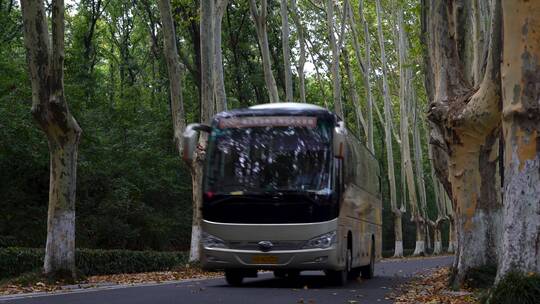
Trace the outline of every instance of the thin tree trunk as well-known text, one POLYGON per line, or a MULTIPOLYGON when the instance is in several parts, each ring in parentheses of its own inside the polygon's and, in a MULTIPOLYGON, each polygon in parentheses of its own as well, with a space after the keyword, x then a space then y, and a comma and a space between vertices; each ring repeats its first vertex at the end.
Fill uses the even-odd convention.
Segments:
POLYGON ((330 47, 332 59, 331 70, 334 110, 337 115, 343 119, 345 119, 343 109, 341 98, 341 80, 339 64, 339 50, 334 31, 334 0, 326 0, 326 10, 328 33, 330 47))
POLYGON ((342 52, 344 60, 344 65, 347 75, 349 85, 349 89, 353 103, 355 111, 355 118, 358 132, 358 136, 364 133, 367 138, 367 127, 366 122, 362 114, 360 102, 357 90, 356 89, 356 78, 350 67, 350 62, 347 50, 343 48, 342 52))
POLYGON ((455 229, 454 220, 455 219, 451 218, 449 220, 449 242, 447 252, 450 253, 455 253, 456 249, 456 234, 455 229))
POLYGON ((280 10, 282 25, 282 46, 284 65, 284 76, 285 82, 286 102, 293 102, 293 94, 292 75, 290 55, 291 52, 289 44, 289 34, 288 9, 287 0, 281 0, 280 5, 280 10))
MULTIPOLYGON (((392 125, 391 104, 389 88, 387 82, 386 61, 386 57, 384 43, 384 39, 381 24, 381 12, 380 1, 378 0, 376 2, 377 7, 378 33, 381 55, 383 80, 383 88, 385 131, 385 141, 388 171, 388 176, 390 187, 390 204, 395 217, 395 222, 394 226, 395 230, 396 240, 396 250, 399 245, 398 242, 403 240, 397 239, 403 234, 399 231, 402 225, 398 225, 399 220, 396 221, 396 217, 401 217, 401 211, 397 208, 396 189, 394 163, 392 141, 392 125)), ((399 255, 399 251, 394 253, 399 255)))
POLYGON ((502 252, 498 274, 498 280, 511 271, 523 273, 540 273, 540 103, 538 102, 540 94, 540 67, 538 63, 540 56, 540 3, 536 1, 517 1, 504 1, 503 12, 504 39, 502 69, 503 115, 504 155, 504 222, 502 252))
POLYGON ((374 148, 373 129, 374 131, 373 122, 373 100, 371 92, 370 74, 371 72, 371 54, 370 50, 371 46, 369 29, 368 24, 365 18, 364 13, 363 4, 363 0, 359 0, 359 10, 364 30, 365 59, 365 63, 364 84, 366 92, 367 112, 368 136, 367 141, 367 145, 370 151, 373 153, 375 152, 374 148))
MULTIPOLYGON (((214 34, 213 22, 214 10, 214 0, 202 0, 200 4, 201 17, 200 26, 201 40, 200 38, 201 60, 201 122, 208 124, 213 116, 214 102, 213 104, 214 88, 214 55, 215 49, 213 36, 214 34)), ((190 256, 189 261, 194 262, 200 260, 200 250, 202 211, 202 170, 205 157, 205 153, 208 134, 203 131, 199 138, 199 147, 196 152, 195 158, 191 165, 192 180, 193 202, 192 234, 191 239, 190 256)))
POLYGON ((267 0, 261 0, 261 6, 260 11, 257 7, 256 0, 249 0, 251 14, 254 22, 262 58, 264 75, 266 85, 269 95, 270 102, 275 103, 279 102, 279 95, 275 79, 272 72, 272 67, 268 40, 267 27, 267 0))
MULTIPOLYGON (((414 220, 421 222, 421 226, 422 226, 426 229, 426 233, 428 244, 427 248, 431 248, 431 245, 429 231, 429 225, 427 225, 427 199, 424 180, 423 163, 422 150, 421 146, 420 135, 419 120, 416 113, 418 111, 415 104, 414 125, 413 137, 414 141, 414 151, 417 182, 420 199, 419 212, 417 218, 414 220)), ((418 250, 414 249, 416 254, 425 254, 421 250, 421 248, 417 248, 418 250)), ((417 244, 424 240, 417 240, 417 244)), ((414 99, 414 92, 412 95, 414 99)))
POLYGON ((415 221, 416 227, 416 238, 415 249, 413 253, 413 256, 418 256, 425 255, 425 230, 424 223, 420 221, 415 221))
POLYGON ((214 39, 214 81, 215 103, 216 112, 220 112, 227 109, 227 104, 226 91, 225 87, 223 66, 222 51, 222 20, 229 0, 215 0, 215 13, 213 37, 214 39))
MULTIPOLYGON (((352 38, 356 59, 358 67, 362 74, 364 81, 364 85, 367 78, 367 72, 365 69, 361 53, 360 46, 358 39, 358 33, 355 20, 353 11, 351 6, 349 0, 345 0, 344 4, 346 8, 346 15, 350 25, 352 32, 352 38)), ((350 71, 350 68, 347 67, 347 71, 348 77, 355 86, 354 88, 355 90, 353 97, 353 102, 356 98, 358 104, 358 108, 355 104, 355 108, 357 112, 357 118, 360 115, 362 119, 362 125, 365 136, 366 143, 370 140, 369 137, 369 127, 364 119, 360 108, 360 104, 357 91, 356 93, 356 80, 354 76, 350 71)), ((368 147, 371 145, 368 143, 368 147)))
POLYGON ((306 50, 304 33, 304 29, 300 20, 299 11, 297 5, 296 0, 291 0, 291 4, 293 12, 293 20, 295 24, 298 37, 299 45, 300 48, 299 53, 299 57, 297 69, 297 72, 299 76, 299 81, 300 101, 304 103, 306 102, 305 79, 305 75, 304 68, 306 60, 306 50))
POLYGON ((182 135, 185 129, 186 125, 182 91, 182 85, 181 81, 182 77, 182 68, 179 59, 177 47, 175 28, 171 10, 170 0, 160 0, 157 2, 160 13, 162 25, 163 37, 163 42, 164 46, 163 51, 167 66, 169 81, 169 87, 171 106, 170 105, 174 135, 174 139, 178 154, 182 155, 183 148, 182 143, 182 135))
POLYGON ((410 152, 409 131, 409 119, 410 97, 411 73, 409 69, 404 67, 407 65, 407 49, 405 32, 403 28, 402 12, 400 8, 398 15, 399 39, 398 47, 399 57, 400 89, 399 95, 400 97, 400 127, 401 149, 401 157, 402 167, 405 171, 404 175, 406 179, 407 191, 409 197, 411 209, 412 220, 416 222, 420 220, 417 195, 414 179, 414 175, 410 152))
POLYGON ((434 255, 438 255, 442 253, 442 240, 441 231, 439 226, 435 226, 434 231, 434 246, 433 253, 434 255))
POLYGON ((44 5, 42 1, 35 1, 21 0, 24 30, 24 40, 27 51, 27 57, 32 87, 32 113, 39 126, 47 136, 50 156, 49 201, 47 224, 47 235, 44 264, 44 272, 51 276, 61 275, 75 277, 75 202, 78 146, 80 135, 82 131, 77 122, 70 112, 64 94, 64 2, 60 0, 52 0, 52 13, 51 40, 49 33, 44 5))

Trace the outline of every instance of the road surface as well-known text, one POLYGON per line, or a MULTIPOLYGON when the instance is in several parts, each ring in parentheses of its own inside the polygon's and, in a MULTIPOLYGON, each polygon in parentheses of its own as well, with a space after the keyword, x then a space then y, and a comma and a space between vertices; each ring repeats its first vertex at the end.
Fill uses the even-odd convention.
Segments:
POLYGON ((33 297, 26 296, 8 300, 0 298, 0 303, 7 303, 28 304, 32 303, 49 304, 84 303, 93 304, 131 304, 144 303, 157 304, 194 303, 198 304, 215 303, 233 304, 296 303, 316 304, 329 303, 392 303, 390 299, 385 299, 392 288, 409 280, 418 273, 438 267, 451 265, 452 257, 437 257, 431 258, 381 262, 376 265, 376 277, 370 280, 358 281, 351 281, 346 286, 338 287, 327 285, 322 272, 303 272, 299 279, 294 282, 274 278, 271 273, 260 273, 258 278, 247 278, 242 286, 238 287, 227 286, 223 278, 160 284, 149 286, 139 286, 109 289, 96 289, 33 297))

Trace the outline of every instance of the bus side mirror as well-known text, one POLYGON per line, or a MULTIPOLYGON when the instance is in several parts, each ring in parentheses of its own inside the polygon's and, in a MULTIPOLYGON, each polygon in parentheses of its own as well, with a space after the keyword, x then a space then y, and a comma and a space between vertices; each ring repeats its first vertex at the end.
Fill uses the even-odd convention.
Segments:
POLYGON ((345 154, 346 143, 346 139, 347 131, 345 127, 345 123, 343 121, 339 121, 334 129, 333 136, 333 142, 334 156, 337 158, 344 158, 345 154))
POLYGON ((183 152, 182 157, 185 162, 190 163, 193 161, 197 147, 199 139, 200 131, 211 133, 211 127, 203 124, 194 123, 188 125, 185 130, 183 134, 183 152))

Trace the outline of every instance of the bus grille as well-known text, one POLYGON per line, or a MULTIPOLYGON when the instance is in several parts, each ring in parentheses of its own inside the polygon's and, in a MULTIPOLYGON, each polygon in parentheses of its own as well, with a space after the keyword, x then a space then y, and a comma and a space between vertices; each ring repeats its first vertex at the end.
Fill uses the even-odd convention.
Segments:
MULTIPOLYGON (((273 245, 271 251, 282 250, 296 250, 300 249, 306 241, 271 241, 273 245)), ((260 251, 258 244, 259 241, 230 241, 229 244, 229 248, 239 250, 245 250, 260 251)))

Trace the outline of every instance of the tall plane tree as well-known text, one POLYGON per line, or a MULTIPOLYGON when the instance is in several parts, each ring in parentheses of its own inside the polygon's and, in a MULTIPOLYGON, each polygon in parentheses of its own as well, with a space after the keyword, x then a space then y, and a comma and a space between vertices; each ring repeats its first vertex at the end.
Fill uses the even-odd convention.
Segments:
MULTIPOLYGON (((423 38, 426 45, 426 88, 430 102, 427 116, 431 122, 431 137, 430 142, 434 145, 433 158, 437 175, 451 195, 455 208, 455 221, 458 247, 454 263, 455 269, 454 283, 461 283, 470 268, 497 263, 497 254, 500 250, 501 221, 500 186, 497 176, 501 94, 500 54, 501 50, 501 19, 500 0, 494 0, 489 10, 481 10, 477 1, 468 1, 462 9, 454 9, 462 4, 462 1, 435 0, 425 0, 423 4, 423 38), (477 32, 468 30, 479 20, 491 20, 489 39, 481 39, 477 32), (473 61, 469 54, 483 48, 476 47, 478 43, 486 43, 488 52, 484 60, 473 61), (473 77, 475 71, 481 71, 482 77, 473 77), (475 14, 479 14, 480 18, 471 18, 475 14)), ((484 58, 481 53, 474 58, 484 58)))
MULTIPOLYGON (((381 9, 380 0, 376 0, 376 11, 378 23, 378 37, 381 55, 383 86, 384 114, 384 118, 385 142, 387 161, 389 185, 390 189, 390 201, 392 210, 398 210, 397 206, 396 189, 392 139, 392 126, 391 103, 389 87, 387 79, 387 72, 386 68, 387 66, 383 34, 381 22, 381 9)), ((395 216, 395 225, 401 225, 401 216, 395 216)), ((396 235, 396 240, 399 241, 400 235, 396 235)), ((399 249, 397 252, 399 257, 399 249)))
POLYGON ((26 48, 32 88, 32 113, 39 126, 45 133, 48 141, 50 160, 49 195, 49 201, 47 225, 47 237, 44 264, 44 273, 51 275, 61 274, 75 276, 75 204, 78 145, 82 130, 69 110, 64 93, 64 0, 53 0, 51 4, 52 15, 51 34, 48 28, 46 12, 43 1, 29 0, 21 0, 24 29, 24 40, 26 48))
MULTIPOLYGON (((181 84, 182 70, 179 59, 174 23, 171 11, 171 5, 169 0, 159 0, 158 5, 162 21, 164 50, 169 77, 169 86, 171 102, 171 111, 173 122, 174 138, 178 152, 181 156, 183 152, 182 135, 186 127, 185 114, 183 105, 181 84)), ((200 41, 201 59, 201 122, 208 123, 214 108, 219 105, 214 105, 214 88, 214 76, 212 72, 215 64, 214 57, 213 18, 214 0, 201 1, 201 37, 200 41)), ((205 139, 201 135, 200 144, 192 163, 188 164, 191 170, 192 184, 192 229, 190 253, 190 261, 197 261, 199 257, 199 244, 201 232, 200 226, 201 218, 202 193, 201 189, 202 181, 202 166, 204 159, 204 145, 205 139)))
POLYGON ((215 0, 215 7, 213 35, 214 43, 214 53, 213 57, 214 61, 214 84, 215 106, 216 112, 220 112, 227 109, 227 104, 224 77, 222 53, 222 20, 229 0, 215 0))
POLYGON ((259 9, 255 0, 249 0, 251 14, 255 27, 262 58, 264 77, 269 96, 270 102, 274 103, 279 102, 279 96, 276 82, 272 71, 272 67, 269 44, 268 40, 267 25, 268 5, 266 0, 261 0, 261 5, 259 9))
POLYGON ((331 69, 332 79, 333 99, 335 112, 342 118, 344 118, 344 115, 341 98, 341 82, 339 62, 339 56, 340 58, 338 43, 335 36, 335 32, 334 28, 335 24, 334 7, 334 0, 326 0, 326 9, 327 23, 330 47, 332 58, 331 69))
POLYGON ((502 125, 504 141, 504 227, 501 264, 498 271, 499 278, 511 271, 518 271, 523 273, 540 272, 540 155, 540 105, 539 101, 540 91, 540 3, 536 1, 504 1, 503 10, 504 42, 502 63, 503 121, 502 125))
POLYGON ((306 60, 306 52, 305 32, 301 22, 300 15, 297 4, 297 0, 291 0, 292 17, 295 25, 299 43, 299 57, 297 65, 297 71, 299 79, 300 102, 306 103, 305 73, 304 68, 306 60))
POLYGON ((289 38, 290 34, 288 18, 288 9, 287 0, 281 0, 280 5, 280 10, 282 25, 282 45, 285 80, 285 84, 286 102, 293 102, 293 92, 292 75, 290 55, 291 51, 290 47, 289 38))

